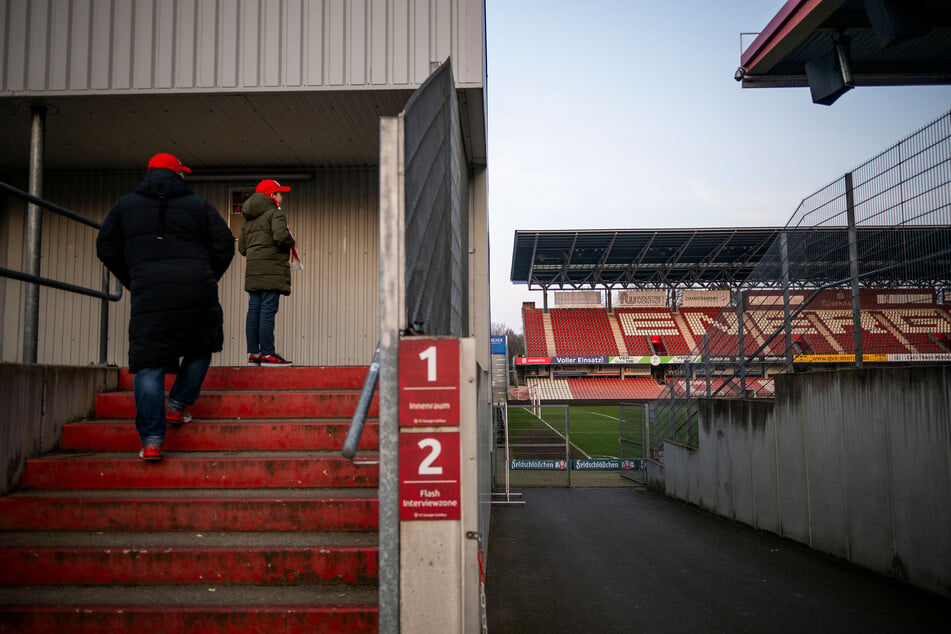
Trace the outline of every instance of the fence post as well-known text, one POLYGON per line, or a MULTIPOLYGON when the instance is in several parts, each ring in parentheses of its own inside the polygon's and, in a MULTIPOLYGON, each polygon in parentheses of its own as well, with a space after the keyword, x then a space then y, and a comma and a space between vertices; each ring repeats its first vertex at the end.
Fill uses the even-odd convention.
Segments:
MULTIPOLYGON (((34 196, 42 197, 42 189, 45 137, 45 120, 46 108, 41 106, 32 106, 32 116, 30 146, 29 193, 34 196)), ((38 339, 39 333, 39 284, 27 283, 24 287, 23 363, 32 364, 37 362, 38 339)), ((31 201, 27 206, 27 228, 25 250, 25 272, 30 275, 40 276, 42 221, 42 209, 31 201)))
POLYGON ((741 393, 745 398, 746 390, 746 369, 745 346, 745 326, 744 322, 745 302, 745 292, 741 290, 737 294, 736 306, 738 321, 738 355, 740 374, 740 387, 741 393))
POLYGON ((853 330, 853 350, 855 357, 855 368, 863 368, 863 347, 860 298, 857 244, 857 233, 855 215, 853 184, 853 174, 849 171, 845 176, 845 186, 848 227, 848 242, 852 296, 853 330))
MULTIPOLYGON (((109 299, 104 297, 100 302, 100 330, 99 365, 106 365, 107 361, 109 320, 109 299)), ((109 290, 110 275, 107 268, 103 265, 102 270, 102 290, 104 294, 108 294, 109 290)))
POLYGON ((379 225, 380 247, 379 288, 380 318, 379 431, 379 564, 378 585, 379 607, 379 633, 396 634, 400 631, 400 541, 398 483, 399 436, 398 419, 398 354, 399 332, 405 318, 404 204, 405 200, 402 184, 404 176, 404 125, 402 116, 380 118, 380 221, 379 225))
POLYGON ((570 418, 569 413, 570 409, 570 405, 566 404, 564 408, 565 444, 567 472, 567 485, 569 489, 571 486, 571 460, 570 437, 570 418))
POLYGON ((654 457, 653 455, 652 444, 650 436, 650 420, 652 403, 645 403, 643 406, 643 414, 642 418, 643 426, 643 450, 645 459, 654 457))
POLYGON ((691 388, 691 383, 692 375, 691 368, 689 360, 682 365, 684 374, 685 386, 685 396, 688 404, 692 397, 691 388))
POLYGON ((705 371, 705 380, 706 396, 709 397, 711 393, 711 378, 712 370, 709 357, 710 353, 709 348, 709 333, 704 333, 703 338, 703 356, 705 371))
POLYGON ((784 231, 780 233, 780 240, 783 298, 784 324, 784 341, 787 360, 788 365, 791 367, 794 359, 794 353, 792 339, 790 313, 790 293, 789 289, 790 279, 788 245, 788 234, 784 231))

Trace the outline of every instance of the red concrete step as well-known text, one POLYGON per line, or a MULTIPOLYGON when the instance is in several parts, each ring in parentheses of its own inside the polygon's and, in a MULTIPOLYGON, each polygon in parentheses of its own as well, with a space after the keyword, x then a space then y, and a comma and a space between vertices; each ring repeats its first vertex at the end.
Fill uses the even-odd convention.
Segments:
POLYGON ((351 491, 335 491, 295 490, 254 491, 253 495, 233 490, 197 490, 186 496, 179 492, 149 491, 88 491, 20 492, 0 498, 0 530, 133 531, 362 531, 378 529, 378 502, 375 495, 355 494, 351 491))
MULTIPOLYGON (((198 401, 189 409, 195 419, 246 419, 293 418, 351 418, 359 400, 359 391, 318 391, 240 392, 202 391, 198 401)), ((114 418, 132 419, 136 416, 133 392, 113 392, 96 394, 96 418, 114 418)), ((378 417, 378 398, 375 394, 368 412, 369 417, 378 417)))
MULTIPOLYGON (((169 426, 164 447, 165 451, 215 451, 268 450, 342 450, 351 421, 267 419, 256 419, 251 421, 195 420, 180 427, 169 426)), ((60 439, 60 448, 66 450, 101 451, 139 451, 140 441, 132 420, 92 420, 65 424, 60 439)), ((367 421, 359 443, 359 450, 374 450, 379 447, 378 422, 367 421)))
MULTIPOLYGON (((358 390, 362 389, 368 370, 365 366, 342 366, 338 367, 318 366, 297 366, 274 368, 246 367, 210 367, 203 384, 204 390, 310 390, 319 389, 358 390)), ((126 368, 120 368, 119 384, 120 390, 132 390, 134 377, 126 368)), ((166 375, 166 389, 171 388, 175 375, 166 375)))
POLYGON ((118 489, 141 488, 222 488, 333 487, 376 487, 378 482, 378 465, 352 462, 336 453, 318 452, 244 452, 239 454, 209 452, 181 454, 166 451, 164 461, 146 464, 135 454, 126 453, 60 454, 27 460, 21 485, 27 489, 118 489))
POLYGON ((0 547, 0 585, 42 585, 55 584, 88 585, 198 584, 298 585, 335 582, 365 584, 375 583, 378 575, 377 548, 369 546, 355 547, 324 545, 315 547, 181 547, 0 547))
POLYGON ((164 461, 149 464, 139 460, 131 374, 120 372, 121 391, 97 396, 96 420, 65 424, 58 453, 28 460, 21 480, 25 488, 0 498, 0 632, 152 632, 166 634, 268 632, 374 632, 378 630, 377 590, 379 505, 373 487, 377 486, 378 406, 374 398, 360 447, 369 456, 355 463, 342 457, 340 452, 367 368, 241 368, 211 368, 199 400, 191 409, 196 419, 180 428, 168 427, 164 461))
POLYGON ((195 605, 150 606, 130 605, 66 607, 50 606, 0 606, 0 634, 29 632, 33 634, 102 634, 138 634, 145 632, 168 634, 258 634, 265 632, 288 634, 306 634, 369 633, 378 631, 379 611, 377 605, 324 605, 310 606, 306 604, 288 606, 264 605, 214 606, 195 605))

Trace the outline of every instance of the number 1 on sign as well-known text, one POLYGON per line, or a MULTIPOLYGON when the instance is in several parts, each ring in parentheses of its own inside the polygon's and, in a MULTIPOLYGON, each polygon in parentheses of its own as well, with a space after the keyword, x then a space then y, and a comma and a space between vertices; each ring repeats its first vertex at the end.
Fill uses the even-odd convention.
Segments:
POLYGON ((419 359, 427 361, 427 381, 432 382, 436 382, 436 355, 437 351, 435 346, 430 346, 422 351, 419 355, 419 359))

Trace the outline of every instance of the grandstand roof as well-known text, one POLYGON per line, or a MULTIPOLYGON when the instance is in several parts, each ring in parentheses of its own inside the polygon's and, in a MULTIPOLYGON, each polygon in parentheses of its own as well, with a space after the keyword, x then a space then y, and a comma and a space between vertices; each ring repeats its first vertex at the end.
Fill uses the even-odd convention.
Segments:
MULTIPOLYGON (((600 288, 736 287, 746 281, 777 241, 784 228, 709 228, 703 229, 567 230, 515 231, 510 280, 517 284, 528 284, 530 290, 600 288)), ((951 249, 951 226, 900 227, 860 227, 857 231, 858 250, 862 253, 875 253, 875 260, 867 264, 880 271, 873 276, 863 275, 862 285, 951 285, 951 254, 914 263, 907 252, 908 245, 919 245, 918 255, 940 253, 951 249), (900 240, 894 240, 896 231, 903 234, 900 240), (890 239, 882 240, 883 232, 888 232, 890 239)), ((786 229, 791 245, 808 242, 810 249, 806 252, 790 247, 789 266, 791 285, 815 286, 849 278, 848 238, 846 228, 824 228, 786 229)), ((758 281, 757 286, 779 285, 781 281, 776 277, 758 281)))
POLYGON ((530 289, 598 287, 610 286, 635 287, 705 286, 743 281, 777 237, 780 230, 776 228, 758 229, 561 230, 535 231, 516 231, 511 273, 511 282, 528 284, 530 289))

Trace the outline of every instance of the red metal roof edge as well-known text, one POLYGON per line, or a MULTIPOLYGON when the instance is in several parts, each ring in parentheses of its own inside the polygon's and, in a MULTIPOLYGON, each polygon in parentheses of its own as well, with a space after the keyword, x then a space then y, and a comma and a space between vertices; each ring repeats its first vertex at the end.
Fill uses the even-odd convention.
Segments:
POLYGON ((753 42, 741 55, 740 65, 748 71, 752 70, 756 64, 802 21, 810 12, 826 0, 788 0, 785 4, 753 42))

